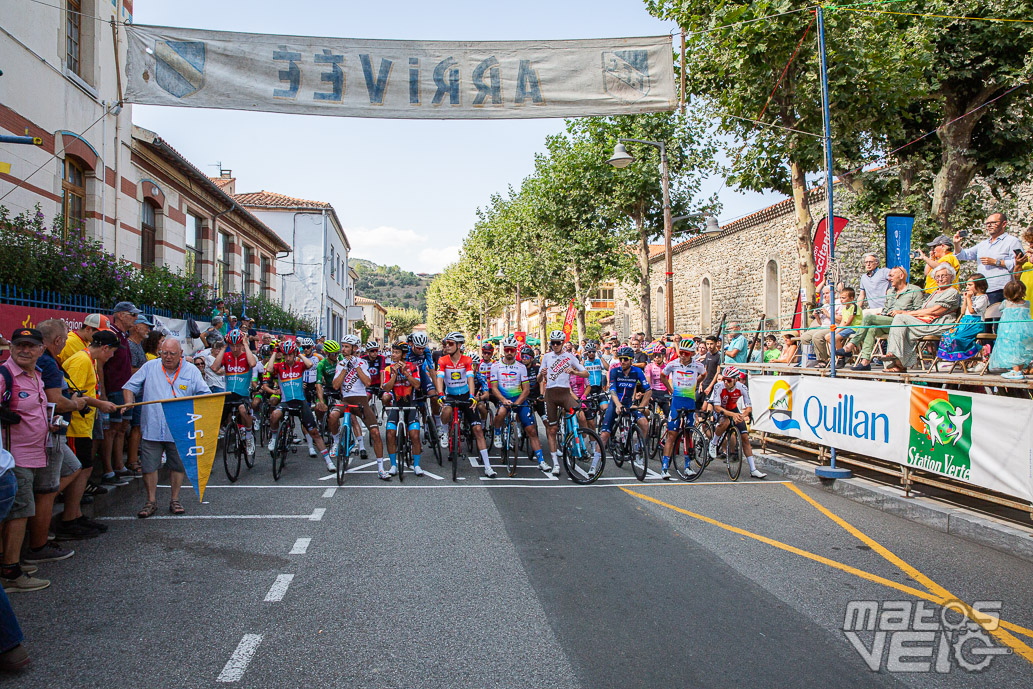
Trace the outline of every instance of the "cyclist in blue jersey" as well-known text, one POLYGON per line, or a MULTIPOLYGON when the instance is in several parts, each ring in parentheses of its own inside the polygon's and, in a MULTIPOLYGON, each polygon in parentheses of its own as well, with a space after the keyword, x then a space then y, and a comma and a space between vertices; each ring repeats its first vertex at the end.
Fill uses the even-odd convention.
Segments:
MULTIPOLYGON (((609 380, 608 381, 609 368, 605 361, 598 355, 598 344, 594 341, 590 340, 585 343, 583 365, 589 373, 588 383, 590 394, 595 395, 608 388, 609 380)), ((599 406, 604 412, 609 403, 609 399, 602 399, 599 406)))
POLYGON ((625 406, 631 409, 632 417, 641 430, 644 438, 648 433, 648 422, 641 410, 632 408, 636 391, 640 389, 644 391, 639 405, 643 407, 648 405, 651 392, 642 369, 634 366, 635 351, 626 346, 620 348, 616 354, 620 365, 609 372, 609 384, 611 404, 607 410, 602 424, 600 437, 604 447, 608 446, 614 420, 625 406))

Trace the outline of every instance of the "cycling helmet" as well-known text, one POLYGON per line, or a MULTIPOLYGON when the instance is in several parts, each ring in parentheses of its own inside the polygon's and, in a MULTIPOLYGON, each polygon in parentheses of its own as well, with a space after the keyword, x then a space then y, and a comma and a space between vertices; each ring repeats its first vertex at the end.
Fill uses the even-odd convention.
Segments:
POLYGON ((633 359, 635 355, 634 350, 628 346, 620 347, 615 355, 619 358, 629 358, 633 359))
POLYGON ((230 344, 235 345, 240 344, 244 342, 245 338, 243 334, 239 329, 234 329, 229 332, 228 336, 228 340, 230 344))
POLYGON ((347 344, 356 347, 362 345, 359 337, 353 334, 347 334, 341 338, 340 344, 347 344))
POLYGON ((457 344, 457 345, 461 345, 465 343, 465 337, 463 333, 456 331, 454 331, 449 333, 443 338, 442 343, 451 341, 457 344))
POLYGON ((515 337, 509 336, 501 340, 500 345, 503 350, 510 348, 518 348, 520 344, 518 340, 515 337))
POLYGON ((681 340, 679 344, 679 351, 687 351, 692 352, 696 347, 695 342, 691 339, 687 338, 681 340))
POLYGON ((584 345, 584 352, 587 353, 594 352, 598 350, 598 343, 593 340, 587 340, 584 345))
POLYGON ((482 360, 480 356, 473 352, 470 356, 471 361, 474 366, 479 366, 482 360))
POLYGON ((375 351, 379 349, 379 345, 376 340, 371 340, 366 343, 366 351, 368 352, 375 351))
POLYGON ((727 366, 723 371, 722 375, 726 378, 734 378, 738 379, 742 377, 742 372, 734 366, 727 366))
POLYGON ((340 351, 340 346, 338 342, 334 340, 326 340, 323 344, 323 353, 336 353, 340 351))
POLYGON ((423 333, 414 333, 409 336, 409 344, 414 347, 426 347, 428 343, 428 337, 423 333))
POLYGON ((282 347, 283 353, 286 356, 299 353, 299 348, 296 342, 288 341, 285 341, 282 347))
POLYGON ((312 339, 307 337, 298 338, 298 343, 301 348, 313 347, 314 343, 312 339))
POLYGON ((260 347, 259 352, 261 357, 264 358, 271 356, 273 350, 272 346, 268 344, 265 344, 260 347))
POLYGON ((406 341, 400 340, 392 344, 392 350, 396 349, 401 351, 406 355, 410 350, 410 345, 406 341))
POLYGON ((555 342, 566 342, 566 337, 563 331, 558 330, 554 330, 549 333, 549 339, 550 345, 555 342))
POLYGON ((485 342, 481 347, 481 351, 485 354, 490 357, 494 354, 494 344, 490 342, 485 342))
POLYGON ((520 350, 520 358, 532 358, 535 356, 534 351, 530 346, 526 345, 520 350))

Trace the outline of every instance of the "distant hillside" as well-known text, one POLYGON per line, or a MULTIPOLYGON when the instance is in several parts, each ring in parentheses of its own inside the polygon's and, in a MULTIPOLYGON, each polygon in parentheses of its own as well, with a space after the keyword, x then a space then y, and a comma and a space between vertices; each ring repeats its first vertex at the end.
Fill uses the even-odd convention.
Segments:
POLYGON ((435 276, 428 274, 417 274, 403 270, 396 266, 382 266, 365 259, 350 258, 349 263, 359 276, 356 288, 357 296, 374 299, 386 307, 414 308, 426 314, 426 287, 435 276))

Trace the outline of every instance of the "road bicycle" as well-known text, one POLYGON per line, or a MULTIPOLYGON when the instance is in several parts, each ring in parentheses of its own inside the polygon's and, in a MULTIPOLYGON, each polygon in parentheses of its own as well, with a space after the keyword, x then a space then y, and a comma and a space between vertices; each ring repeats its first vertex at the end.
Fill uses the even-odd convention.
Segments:
POLYGON ((593 429, 581 428, 578 419, 578 414, 581 410, 572 407, 566 411, 558 440, 562 448, 564 467, 571 480, 582 485, 593 483, 602 475, 605 464, 605 449, 599 436, 593 429), (594 458, 597 450, 600 458, 594 458))
POLYGON ((699 478, 710 459, 708 450, 709 444, 708 438, 698 424, 694 425, 689 422, 695 411, 683 407, 678 413, 676 421, 676 429, 670 458, 672 466, 683 480, 691 482, 699 478))
POLYGON ((225 472, 230 482, 235 482, 239 476, 242 460, 250 470, 254 465, 254 455, 247 452, 246 431, 240 420, 239 404, 235 404, 230 411, 223 426, 223 433, 222 454, 225 472))
MULTIPOLYGON (((508 411, 501 430, 501 442, 500 458, 507 468, 508 477, 515 477, 521 443, 522 425, 519 421, 519 407, 527 404, 525 402, 520 405, 512 405, 507 407, 508 411), (517 420, 514 425, 514 416, 517 420)), ((530 441, 527 439, 527 447, 530 448, 530 441)))
POLYGON ((648 454, 650 458, 655 459, 658 453, 663 446, 666 432, 666 417, 663 413, 659 400, 651 398, 648 409, 649 425, 649 429, 647 434, 648 448, 648 454))
POLYGON ((271 402, 263 396, 260 400, 258 408, 253 411, 253 413, 259 422, 257 433, 256 433, 258 445, 265 445, 271 437, 270 414, 276 405, 271 402))
POLYGON ((719 450, 723 452, 727 466, 728 475, 732 481, 736 481, 740 475, 743 457, 743 452, 741 435, 744 431, 737 429, 734 421, 728 419, 729 423, 724 432, 719 436, 717 446, 719 450))
POLYGON ((278 481, 285 465, 288 452, 297 453, 296 443, 297 444, 295 421, 300 419, 300 409, 288 407, 280 421, 278 434, 272 455, 272 469, 274 481, 278 481))
POLYGON ((409 431, 406 421, 408 411, 418 412, 418 406, 384 406, 385 414, 391 410, 398 410, 398 422, 395 432, 396 462, 398 480, 403 483, 406 468, 412 469, 413 463, 411 442, 409 438, 409 431))
POLYGON ((352 452, 355 444, 351 417, 353 413, 361 413, 361 408, 355 405, 345 404, 336 406, 342 407, 343 411, 340 421, 340 435, 337 447, 336 466, 336 481, 339 486, 343 485, 348 469, 352 452))
POLYGON ((449 459, 452 463, 452 481, 457 481, 459 460, 462 454, 462 443, 465 435, 468 445, 472 444, 473 434, 465 414, 460 415, 460 408, 470 408, 474 403, 473 399, 467 400, 448 399, 447 404, 452 407, 452 421, 448 429, 449 437, 449 459))
POLYGON ((647 446, 641 430, 633 418, 632 410, 643 410, 638 407, 622 406, 620 412, 616 414, 609 444, 606 450, 613 456, 614 462, 620 468, 625 461, 630 461, 634 475, 640 481, 644 481, 647 473, 647 463, 648 459, 647 446))
POLYGON ((420 418, 424 435, 423 438, 423 446, 431 449, 435 456, 439 466, 443 466, 443 454, 440 445, 437 427, 431 411, 429 408, 429 397, 415 398, 414 403, 419 411, 420 418))

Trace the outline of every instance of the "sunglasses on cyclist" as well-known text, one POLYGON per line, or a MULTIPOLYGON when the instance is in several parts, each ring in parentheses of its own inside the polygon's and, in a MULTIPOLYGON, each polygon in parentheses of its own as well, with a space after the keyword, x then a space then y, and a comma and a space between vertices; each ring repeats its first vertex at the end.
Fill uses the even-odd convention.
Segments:
POLYGON ((618 357, 619 362, 623 362, 628 361, 628 362, 632 361, 632 357, 628 357, 624 356, 622 357, 618 357))
POLYGON ((504 353, 514 353, 517 351, 516 348, 512 348, 506 347, 508 348, 503 348, 504 353))

